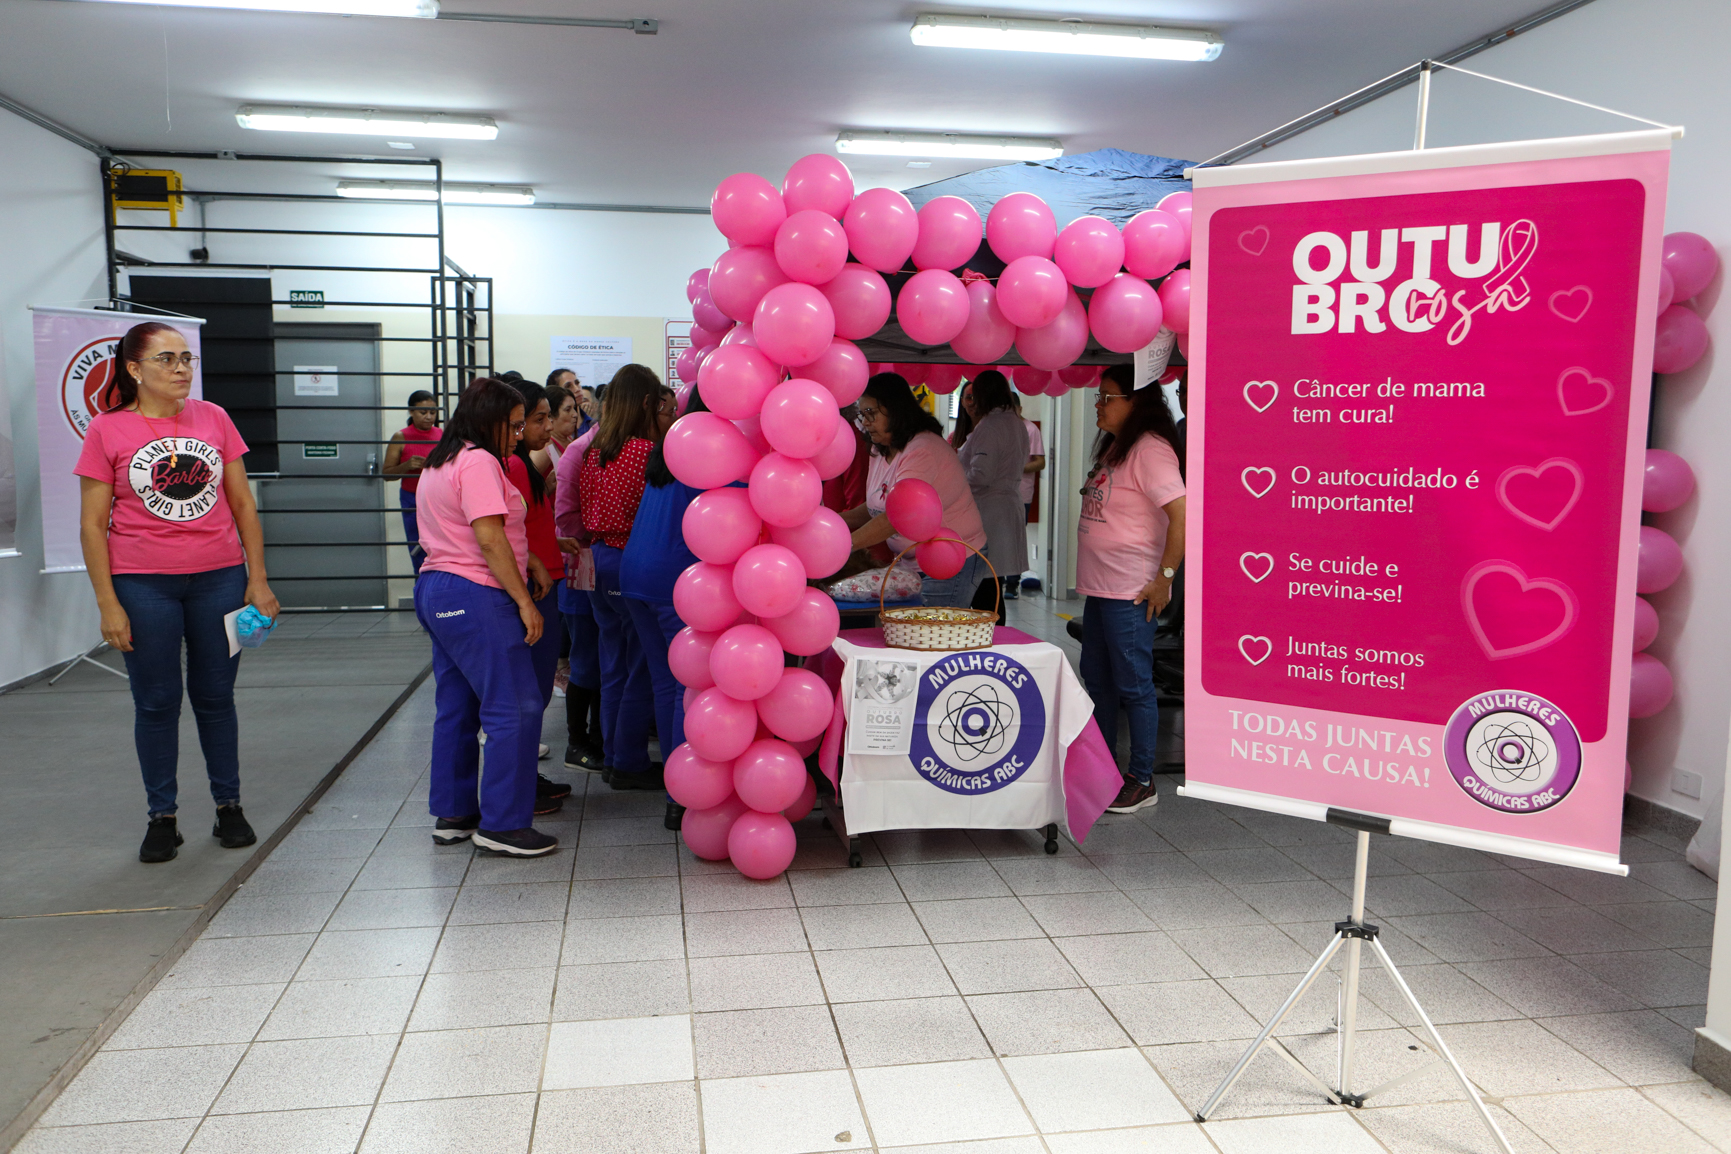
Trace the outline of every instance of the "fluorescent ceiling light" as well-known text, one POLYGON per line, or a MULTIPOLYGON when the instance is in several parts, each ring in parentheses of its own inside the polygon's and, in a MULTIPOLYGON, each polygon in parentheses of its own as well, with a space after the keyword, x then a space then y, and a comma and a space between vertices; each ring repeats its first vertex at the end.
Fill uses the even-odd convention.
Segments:
POLYGON ((438 0, 110 0, 110 2, 149 4, 159 3, 172 6, 329 14, 427 18, 437 18, 439 11, 438 0))
POLYGON ((374 109, 268 105, 244 105, 236 113, 237 124, 248 129, 405 137, 493 140, 499 135, 495 119, 487 116, 433 112, 393 111, 374 109))
POLYGON ((915 45, 1206 62, 1219 56, 1223 43, 1219 35, 1208 31, 1162 27, 942 14, 921 14, 909 32, 915 45))
POLYGON ((1001 136, 984 136, 947 133, 906 133, 875 131, 839 133, 835 147, 839 153, 891 156, 1012 160, 1042 160, 1063 156, 1063 144, 1056 139, 1001 136))
MULTIPOLYGON (((526 206, 535 204, 534 190, 530 187, 487 184, 470 184, 445 182, 442 186, 444 204, 504 206, 526 206)), ((405 201, 433 202, 436 198, 436 187, 431 181, 370 181, 339 181, 337 195, 344 198, 405 201)))

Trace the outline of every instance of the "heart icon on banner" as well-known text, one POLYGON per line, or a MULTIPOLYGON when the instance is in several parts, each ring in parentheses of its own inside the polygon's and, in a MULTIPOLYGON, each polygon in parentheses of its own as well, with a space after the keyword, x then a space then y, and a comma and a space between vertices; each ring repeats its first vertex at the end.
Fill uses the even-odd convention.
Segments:
POLYGON ((1253 496, 1260 498, 1266 495, 1273 487, 1277 478, 1273 469, 1266 467, 1248 467, 1241 472, 1241 480, 1244 486, 1253 496), (1253 477, 1262 481, 1260 487, 1253 481, 1253 477))
POLYGON ((1531 653, 1553 644, 1571 630, 1579 615, 1579 600, 1569 586, 1551 578, 1530 578, 1517 564, 1504 560, 1487 560, 1473 567, 1464 577, 1461 594, 1463 611, 1472 632, 1487 657, 1495 661, 1531 653), (1537 631, 1548 627, 1548 631, 1536 636, 1537 631))
POLYGON ((1557 316, 1571 323, 1579 323, 1593 303, 1593 294, 1589 286, 1579 285, 1572 289, 1553 292, 1549 298, 1549 308, 1557 316))
POLYGON ((1268 227, 1260 225, 1240 233, 1237 239, 1237 243, 1242 250, 1253 256, 1260 256, 1265 250, 1270 238, 1270 233, 1268 227))
POLYGON ((1250 381, 1243 386, 1243 395, 1249 405, 1258 412, 1264 412, 1278 399, 1279 385, 1273 381, 1250 381), (1266 392, 1266 399, 1258 403, 1258 398, 1266 392))
POLYGON ((1272 644, 1269 638, 1261 636, 1249 635, 1242 635, 1238 641, 1238 648, 1242 656, 1253 666, 1259 665, 1269 657, 1272 651, 1272 644), (1259 650, 1259 655, 1253 655, 1259 650))
POLYGON ((1274 565, 1274 559, 1270 553, 1246 552, 1239 557, 1240 567, 1246 576, 1255 583, 1260 583, 1271 575, 1274 565), (1255 571, 1261 569, 1260 573, 1255 571))
POLYGON ((1584 489, 1584 475, 1579 465, 1570 459, 1558 457, 1546 460, 1535 466, 1517 466, 1506 470, 1497 481, 1496 494, 1503 507, 1518 518, 1545 531, 1552 531, 1563 521, 1578 502, 1584 489), (1554 471, 1556 475, 1548 480, 1544 474, 1554 471))
POLYGON ((1559 378, 1557 388, 1560 404, 1565 415, 1572 416, 1589 414, 1607 406, 1614 396, 1614 389, 1610 381, 1593 376, 1585 368, 1571 367, 1563 372, 1559 378))

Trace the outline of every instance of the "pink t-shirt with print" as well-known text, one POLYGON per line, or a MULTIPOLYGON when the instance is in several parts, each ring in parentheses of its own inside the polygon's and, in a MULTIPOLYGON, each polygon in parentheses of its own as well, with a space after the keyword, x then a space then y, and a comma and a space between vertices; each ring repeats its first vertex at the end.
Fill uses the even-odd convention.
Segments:
POLYGON ((114 486, 108 537, 111 573, 185 574, 226 568, 244 563, 244 555, 222 482, 226 463, 239 460, 248 449, 227 413, 219 405, 189 397, 177 417, 147 418, 134 411, 117 410, 101 414, 89 426, 74 474, 114 486))
MULTIPOLYGON (((943 506, 943 524, 953 530, 959 538, 975 549, 984 550, 986 538, 979 512, 955 449, 936 433, 922 432, 913 437, 895 458, 888 460, 874 450, 868 468, 865 503, 872 516, 883 513, 888 492, 900 480, 910 477, 925 481, 936 489, 943 506)), ((896 533, 886 543, 893 552, 900 553, 914 542, 896 533)), ((904 563, 913 561, 911 553, 904 563)))
POLYGON ((520 573, 526 571, 528 547, 525 523, 527 510, 523 496, 509 481, 498 457, 485 449, 469 447, 439 467, 422 471, 417 496, 417 509, 420 543, 428 556, 421 569, 447 572, 493 588, 503 588, 488 565, 472 526, 477 519, 503 515, 506 533, 520 573))
POLYGON ((1161 437, 1145 433, 1132 447, 1124 460, 1115 469, 1095 468, 1086 483, 1079 523, 1076 590, 1080 595, 1132 601, 1158 573, 1165 548, 1169 520, 1163 506, 1186 494, 1174 449, 1161 437))

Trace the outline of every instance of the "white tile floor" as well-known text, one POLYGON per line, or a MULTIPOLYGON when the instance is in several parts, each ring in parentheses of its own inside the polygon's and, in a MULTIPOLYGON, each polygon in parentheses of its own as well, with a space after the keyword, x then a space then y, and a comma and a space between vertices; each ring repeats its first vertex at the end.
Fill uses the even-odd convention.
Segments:
MULTIPOLYGON (((939 832, 876 835, 859 870, 811 817, 790 873, 763 884, 690 856, 660 825, 660 797, 615 792, 584 779, 551 830, 564 844, 553 858, 511 863, 431 844, 423 799, 430 684, 393 721, 16 1148, 22 1154, 485 1152, 489 1154, 788 1154, 859 1150, 960 1154, 1434 1154, 1491 1151, 1488 1138, 1446 1076, 1410 1082, 1361 1112, 1328 1106, 1276 1057, 1260 1057, 1210 1124, 1190 1119, 1345 913, 1351 835, 1328 827, 1165 796, 1156 811, 1104 821, 1087 843, 1047 858, 1033 834, 939 832)), ((1376 840, 1370 901, 1391 951, 1521 1153, 1731 1152, 1731 1100, 1690 1072, 1691 1028, 1701 1021, 1714 889, 1665 837, 1629 836, 1624 849, 1634 874, 1623 880, 1415 842, 1376 840)), ((1369 972, 1361 1018, 1364 1079, 1378 1083, 1426 1060, 1424 1039, 1385 977, 1369 972)), ((1332 982, 1287 1023, 1286 1041, 1327 1080, 1334 1052, 1332 982)), ((1057 630, 1022 607, 1018 623, 1057 630)))

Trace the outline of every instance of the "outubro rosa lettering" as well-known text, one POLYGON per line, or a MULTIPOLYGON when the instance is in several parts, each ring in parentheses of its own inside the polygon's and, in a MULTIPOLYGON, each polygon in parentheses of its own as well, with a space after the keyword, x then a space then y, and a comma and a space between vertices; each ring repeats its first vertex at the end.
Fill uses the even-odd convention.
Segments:
POLYGON ((1431 766, 1414 763, 1434 756, 1430 737, 1397 730, 1371 729, 1345 724, 1323 723, 1320 730, 1316 721, 1284 718, 1277 714, 1229 710, 1234 735, 1228 739, 1230 758, 1286 768, 1310 770, 1391 786, 1426 788, 1430 786, 1431 766))

